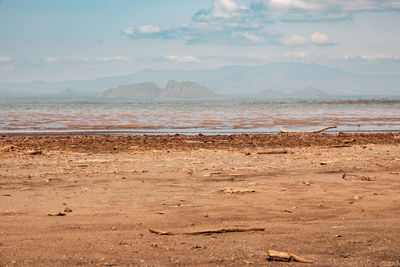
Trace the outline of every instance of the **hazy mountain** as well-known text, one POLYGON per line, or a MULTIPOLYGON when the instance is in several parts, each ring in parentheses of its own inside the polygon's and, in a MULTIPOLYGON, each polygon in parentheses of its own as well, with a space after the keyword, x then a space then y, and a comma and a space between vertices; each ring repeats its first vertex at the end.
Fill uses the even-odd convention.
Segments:
POLYGON ((267 89, 252 95, 251 97, 254 98, 259 99, 274 100, 278 100, 287 99, 287 94, 284 92, 272 89, 267 89))
POLYGON ((109 89, 103 92, 102 96, 104 97, 119 98, 124 98, 147 99, 152 99, 159 96, 161 92, 161 90, 156 84, 151 82, 146 82, 148 83, 144 83, 127 85, 120 86, 114 89, 109 89))
POLYGON ((228 66, 216 69, 209 69, 186 71, 164 71, 144 70, 127 76, 107 77, 99 79, 83 81, 44 82, 20 83, 0 83, 0 95, 18 95, 22 96, 37 95, 60 92, 66 88, 70 88, 76 91, 100 95, 105 90, 109 88, 115 88, 122 85, 149 82, 153 82, 160 86, 166 84, 170 79, 191 81, 203 85, 219 94, 249 96, 265 90, 273 90, 285 93, 292 93, 310 86, 318 88, 323 88, 326 93, 332 96, 336 95, 349 96, 355 95, 360 96, 395 96, 400 97, 400 75, 381 75, 359 74, 345 71, 341 69, 314 64, 308 64, 288 62, 277 62, 259 66, 228 66))
POLYGON ((170 80, 162 91, 156 84, 150 82, 137 84, 132 84, 128 85, 120 86, 114 89, 109 89, 104 91, 102 95, 103 97, 112 98, 122 98, 127 99, 127 98, 154 100, 189 100, 214 99, 219 97, 216 93, 209 89, 196 83, 185 81, 187 82, 178 82, 174 80, 170 80))
POLYGON ((190 82, 178 82, 174 80, 170 80, 158 98, 160 100, 188 99, 213 99, 218 98, 218 95, 213 91, 207 88, 196 83, 190 82))
POLYGON ((332 95, 326 93, 321 90, 311 86, 310 86, 303 89, 291 92, 292 93, 270 89, 262 91, 257 93, 252 96, 254 98, 266 100, 286 100, 290 99, 295 100, 306 100, 325 99, 334 98, 334 96, 330 96, 332 95))
POLYGON ((314 87, 310 86, 303 89, 290 94, 288 94, 288 98, 293 99, 311 99, 309 100, 318 99, 323 99, 332 98, 332 96, 314 87))

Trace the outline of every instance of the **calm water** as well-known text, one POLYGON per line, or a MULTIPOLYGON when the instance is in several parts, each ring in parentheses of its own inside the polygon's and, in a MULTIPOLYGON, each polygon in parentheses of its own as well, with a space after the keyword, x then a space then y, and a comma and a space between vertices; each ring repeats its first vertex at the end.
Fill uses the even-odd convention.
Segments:
POLYGON ((276 132, 281 128, 296 130, 306 130, 317 129, 322 126, 337 125, 336 131, 400 130, 400 104, 282 104, 260 103, 217 103, 207 104, 203 103, 129 104, 105 103, 9 103, 3 100, 0 104, 0 133, 87 132, 132 133, 232 133, 241 132, 276 132))

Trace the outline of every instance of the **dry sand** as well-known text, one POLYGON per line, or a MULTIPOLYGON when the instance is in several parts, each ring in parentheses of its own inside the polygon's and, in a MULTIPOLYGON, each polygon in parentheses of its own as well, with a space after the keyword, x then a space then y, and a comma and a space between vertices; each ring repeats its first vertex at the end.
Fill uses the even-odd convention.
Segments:
POLYGON ((16 265, 35 266, 39 265, 56 266, 84 265, 103 266, 137 265, 144 266, 245 266, 286 266, 292 263, 269 262, 264 259, 268 249, 287 252, 315 261, 314 266, 400 266, 400 136, 396 134, 352 134, 338 135, 313 134, 307 135, 161 136, 0 136, 0 266, 16 265), (230 227, 264 227, 265 231, 188 236, 184 235, 161 236, 147 231, 151 227, 163 231, 184 232, 221 229, 230 227), (61 212, 66 216, 47 216, 61 212))

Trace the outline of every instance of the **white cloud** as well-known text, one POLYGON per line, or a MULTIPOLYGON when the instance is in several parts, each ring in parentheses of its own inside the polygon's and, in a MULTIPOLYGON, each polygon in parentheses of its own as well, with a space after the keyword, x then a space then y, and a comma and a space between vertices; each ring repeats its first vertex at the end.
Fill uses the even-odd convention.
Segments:
POLYGON ((319 8, 319 5, 316 4, 309 1, 293 0, 270 0, 269 2, 272 7, 283 8, 290 8, 309 9, 315 9, 319 8))
MULTIPOLYGON (((143 25, 139 27, 138 26, 137 32, 141 34, 152 34, 159 33, 161 31, 160 27, 152 25, 143 25)), ((133 27, 128 27, 128 30, 132 31, 132 33, 133 33, 133 27)))
POLYGON ((94 58, 86 57, 63 59, 52 57, 47 57, 42 60, 38 62, 35 63, 37 64, 79 64, 83 63, 92 64, 100 64, 118 62, 129 61, 130 59, 131 58, 120 56, 110 56, 106 57, 100 57, 94 58))
POLYGON ((245 38, 253 42, 265 42, 265 39, 263 37, 253 34, 246 32, 243 34, 245 38))
POLYGON ((90 60, 91 59, 87 57, 83 57, 82 56, 81 61, 85 62, 89 62, 90 60))
POLYGON ((240 14, 234 11, 236 11, 241 8, 235 1, 231 0, 216 0, 214 3, 211 14, 213 17, 220 18, 230 18, 234 16, 238 16, 240 14))
POLYGON ((294 34, 291 38, 287 39, 283 39, 282 42, 284 45, 291 46, 299 46, 311 44, 323 46, 328 45, 335 45, 336 43, 330 40, 327 36, 323 34, 318 32, 314 32, 310 37, 305 37, 300 35, 294 34))
POLYGON ((12 59, 11 57, 7 56, 0 56, 0 63, 10 62, 12 59))
POLYGON ((162 30, 158 26, 150 25, 145 25, 135 28, 131 26, 122 29, 123 33, 132 38, 146 38, 179 39, 189 44, 202 43, 237 45, 253 45, 270 44, 291 46, 312 45, 326 46, 337 44, 325 35, 316 31, 310 36, 294 35, 282 40, 282 34, 276 30, 274 22, 280 21, 285 22, 310 22, 343 20, 351 18, 356 12, 393 11, 400 12, 400 0, 284 0, 215 0, 209 8, 198 10, 189 22, 181 26, 162 30))
MULTIPOLYGON (((126 61, 130 60, 126 57, 118 56, 114 56, 110 57, 100 57, 95 60, 95 61, 100 62, 108 63, 111 62, 117 62, 126 61)), ((87 59, 86 57, 85 59, 87 59)))
POLYGON ((165 56, 165 58, 170 60, 182 63, 194 62, 198 62, 200 60, 196 57, 190 56, 178 56, 172 55, 170 56, 165 56))
POLYGON ((129 35, 134 35, 135 33, 135 32, 134 28, 130 26, 131 27, 123 28, 123 30, 122 30, 124 34, 129 35))
POLYGON ((298 52, 289 52, 282 54, 286 57, 293 58, 304 58, 308 56, 308 52, 302 51, 298 52))
POLYGON ((237 3, 232 0, 216 0, 214 4, 214 7, 217 8, 224 9, 229 11, 233 11, 239 8, 237 4, 237 3))
POLYGON ((265 8, 264 15, 272 17, 276 20, 293 21, 309 21, 307 22, 322 20, 339 20, 351 18, 355 12, 366 11, 400 11, 400 0, 323 0, 325 1, 317 0, 265 0, 263 1, 265 8))
POLYGON ((370 61, 379 60, 386 60, 384 59, 391 60, 400 60, 400 55, 360 55, 359 58, 370 61))
POLYGON ((308 43, 310 41, 306 37, 295 34, 290 38, 288 39, 284 39, 282 42, 286 45, 291 46, 295 46, 304 45, 308 43))
POLYGON ((45 63, 51 64, 55 64, 59 62, 59 59, 52 57, 48 57, 44 59, 45 63))
POLYGON ((327 36, 318 32, 314 32, 311 36, 311 42, 315 44, 318 44, 322 45, 331 43, 331 42, 327 36))
POLYGON ((0 70, 5 72, 9 72, 13 70, 14 70, 15 66, 13 65, 7 65, 5 66, 0 66, 0 70))

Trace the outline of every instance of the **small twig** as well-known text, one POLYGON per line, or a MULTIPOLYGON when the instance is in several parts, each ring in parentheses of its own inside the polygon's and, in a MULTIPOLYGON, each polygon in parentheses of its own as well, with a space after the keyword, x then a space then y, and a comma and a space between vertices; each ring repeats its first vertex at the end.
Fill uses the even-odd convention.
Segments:
POLYGON ((324 131, 328 129, 338 128, 336 127, 338 126, 326 126, 328 127, 324 127, 318 130, 312 131, 292 131, 281 129, 280 128, 280 133, 319 133, 324 131))
POLYGON ((286 150, 270 150, 268 151, 260 151, 256 153, 258 154, 286 154, 289 152, 286 150))
POLYGON ((191 232, 167 232, 154 229, 150 228, 149 231, 152 233, 160 235, 194 235, 213 234, 217 234, 235 232, 240 232, 259 231, 263 231, 266 229, 264 228, 225 228, 217 230, 210 230, 191 232))

